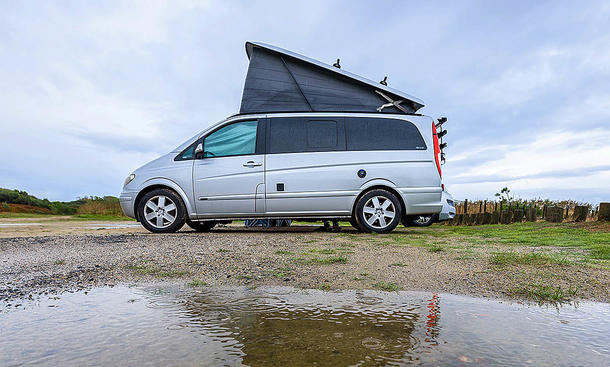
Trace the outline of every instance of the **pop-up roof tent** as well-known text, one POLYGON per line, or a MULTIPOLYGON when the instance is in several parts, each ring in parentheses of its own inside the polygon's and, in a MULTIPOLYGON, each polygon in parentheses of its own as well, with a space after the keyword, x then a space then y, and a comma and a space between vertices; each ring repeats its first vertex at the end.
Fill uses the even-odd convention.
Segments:
POLYGON ((250 60, 241 102, 240 114, 275 112, 372 112, 395 113, 414 113, 425 105, 423 101, 380 83, 369 80, 343 70, 286 50, 266 44, 246 42, 246 52, 250 60))

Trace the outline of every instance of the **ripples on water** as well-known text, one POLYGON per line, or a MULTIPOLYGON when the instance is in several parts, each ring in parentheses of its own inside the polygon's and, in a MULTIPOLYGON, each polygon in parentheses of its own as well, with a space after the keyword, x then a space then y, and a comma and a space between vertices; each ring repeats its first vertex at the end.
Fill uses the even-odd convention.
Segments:
POLYGON ((74 293, 33 301, 0 305, 0 365, 160 365, 340 366, 401 365, 410 364, 459 366, 468 365, 566 365, 610 366, 610 309, 608 304, 588 303, 560 308, 529 306, 450 295, 429 293, 358 291, 327 292, 279 287, 255 288, 146 288, 114 287, 74 293))

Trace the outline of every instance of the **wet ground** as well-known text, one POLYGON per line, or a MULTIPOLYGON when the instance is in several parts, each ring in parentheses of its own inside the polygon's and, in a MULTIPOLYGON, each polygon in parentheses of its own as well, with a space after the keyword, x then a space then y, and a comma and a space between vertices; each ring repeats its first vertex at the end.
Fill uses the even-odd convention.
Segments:
POLYGON ((213 286, 289 286, 306 289, 360 289, 430 291, 486 297, 549 302, 580 300, 610 302, 610 226, 606 224, 551 224, 543 223, 503 226, 456 227, 437 225, 427 228, 398 228, 389 235, 362 234, 347 225, 339 232, 323 232, 316 224, 294 226, 289 228, 248 229, 237 223, 216 228, 207 233, 198 233, 186 228, 175 234, 151 234, 134 221, 93 221, 64 218, 5 218, 0 221, 0 300, 34 297, 46 291, 52 293, 114 284, 179 281, 185 284, 195 280, 213 286))
POLYGON ((603 303, 584 302, 556 307, 527 305, 445 294, 417 292, 340 291, 303 290, 289 287, 190 287, 175 285, 97 287, 88 291, 45 296, 37 300, 13 300, 0 303, 0 365, 143 365, 164 366, 168 365, 333 366, 420 365, 607 366, 610 361, 610 305, 603 303))

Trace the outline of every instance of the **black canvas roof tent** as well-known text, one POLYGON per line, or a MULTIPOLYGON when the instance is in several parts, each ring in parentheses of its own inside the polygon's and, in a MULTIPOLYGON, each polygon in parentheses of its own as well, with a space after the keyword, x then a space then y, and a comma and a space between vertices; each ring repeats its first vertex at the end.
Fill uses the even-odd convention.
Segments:
POLYGON ((240 114, 275 112, 359 112, 414 113, 425 105, 422 100, 402 92, 335 67, 284 49, 262 43, 246 42, 246 53, 250 60, 242 96, 240 114))

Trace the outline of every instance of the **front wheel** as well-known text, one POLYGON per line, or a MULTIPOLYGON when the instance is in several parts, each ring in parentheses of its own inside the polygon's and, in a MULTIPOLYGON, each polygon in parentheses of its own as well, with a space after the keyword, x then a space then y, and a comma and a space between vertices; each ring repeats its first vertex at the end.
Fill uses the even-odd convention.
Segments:
POLYGON ((169 233, 178 231, 185 224, 186 211, 183 203, 178 194, 171 190, 167 189, 156 189, 149 192, 143 196, 138 205, 138 215, 143 226, 152 233, 169 233))
POLYGON ((198 232, 207 232, 211 230, 217 223, 218 222, 212 221, 205 221, 199 222, 187 220, 186 224, 194 230, 198 232))
POLYGON ((389 233, 398 225, 402 216, 402 209, 398 198, 390 192, 382 189, 376 189, 370 191, 365 194, 358 200, 355 211, 357 223, 364 232, 389 233))

